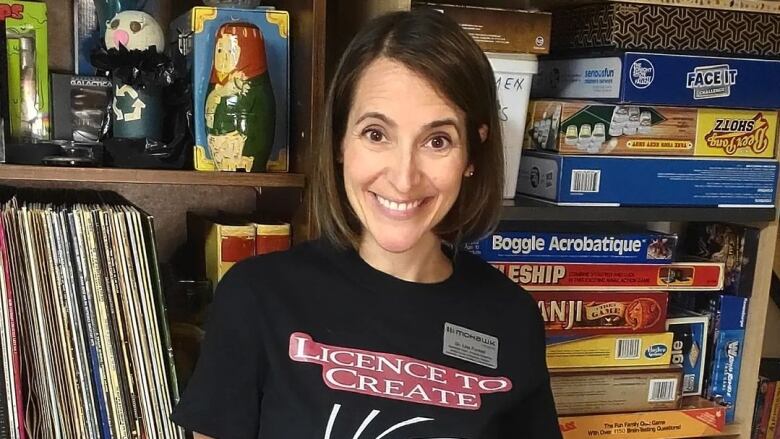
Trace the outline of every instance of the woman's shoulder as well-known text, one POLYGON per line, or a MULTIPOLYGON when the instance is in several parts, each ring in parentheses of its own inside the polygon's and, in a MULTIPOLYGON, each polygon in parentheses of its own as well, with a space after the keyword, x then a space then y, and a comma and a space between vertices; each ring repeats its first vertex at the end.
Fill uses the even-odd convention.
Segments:
POLYGON ((536 311, 536 304, 530 294, 490 264, 478 256, 464 250, 458 252, 457 257, 457 267, 470 283, 477 286, 480 290, 480 297, 488 296, 496 300, 531 310, 536 311))

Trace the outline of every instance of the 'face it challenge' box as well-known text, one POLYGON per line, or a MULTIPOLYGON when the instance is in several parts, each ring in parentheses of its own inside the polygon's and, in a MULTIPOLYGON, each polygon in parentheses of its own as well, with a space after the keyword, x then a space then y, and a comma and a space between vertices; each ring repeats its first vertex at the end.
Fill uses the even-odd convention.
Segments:
POLYGON ((195 169, 207 171, 245 171, 249 172, 288 171, 289 141, 289 14, 285 11, 270 9, 245 9, 196 7, 172 23, 170 35, 175 38, 181 53, 187 56, 189 66, 192 70, 195 136, 195 169))
POLYGON ((764 60, 718 57, 705 57, 651 53, 625 52, 614 56, 570 58, 540 62, 539 73, 533 78, 532 97, 548 98, 597 99, 623 104, 762 109, 780 108, 780 89, 772 86, 780 75, 780 60, 764 60))

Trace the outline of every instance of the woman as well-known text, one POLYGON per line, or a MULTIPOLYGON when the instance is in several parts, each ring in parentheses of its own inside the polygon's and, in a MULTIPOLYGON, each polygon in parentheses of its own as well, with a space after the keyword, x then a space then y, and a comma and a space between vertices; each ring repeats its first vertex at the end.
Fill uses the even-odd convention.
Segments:
POLYGON ((310 176, 311 211, 322 238, 285 252, 259 257, 237 264, 221 281, 198 365, 172 420, 203 435, 219 438, 371 439, 430 438, 560 438, 545 361, 543 324, 533 300, 497 271, 471 254, 457 251, 458 245, 487 234, 496 224, 500 207, 503 161, 493 75, 485 56, 457 24, 433 10, 390 14, 371 22, 350 44, 335 75, 327 103, 322 148, 316 151, 310 176))

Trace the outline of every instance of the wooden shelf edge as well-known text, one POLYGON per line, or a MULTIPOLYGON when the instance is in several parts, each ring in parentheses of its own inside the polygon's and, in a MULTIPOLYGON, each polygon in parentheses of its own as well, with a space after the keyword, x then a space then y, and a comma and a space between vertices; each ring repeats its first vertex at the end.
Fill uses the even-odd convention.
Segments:
POLYGON ((180 185, 231 186, 246 187, 303 187, 305 180, 304 174, 286 173, 253 173, 211 172, 188 170, 161 170, 139 169, 59 167, 17 165, 1 164, 0 169, 0 181, 44 181, 145 184, 180 185))

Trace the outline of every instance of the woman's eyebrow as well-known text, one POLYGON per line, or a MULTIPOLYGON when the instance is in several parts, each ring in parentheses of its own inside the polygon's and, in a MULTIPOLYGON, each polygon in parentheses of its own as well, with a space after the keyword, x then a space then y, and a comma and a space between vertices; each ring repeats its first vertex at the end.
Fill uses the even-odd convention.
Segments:
POLYGON ((397 128, 397 123, 385 115, 381 113, 377 112, 367 112, 361 116, 357 119, 356 124, 357 124, 368 118, 373 118, 378 119, 390 126, 392 128, 397 128))
POLYGON ((423 129, 429 129, 438 128, 444 126, 453 126, 458 132, 458 124, 456 119, 452 118, 445 118, 430 122, 424 125, 423 129))

